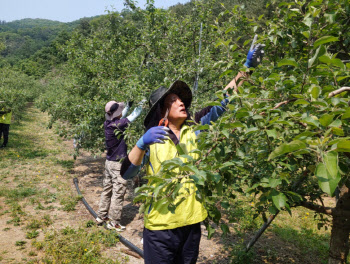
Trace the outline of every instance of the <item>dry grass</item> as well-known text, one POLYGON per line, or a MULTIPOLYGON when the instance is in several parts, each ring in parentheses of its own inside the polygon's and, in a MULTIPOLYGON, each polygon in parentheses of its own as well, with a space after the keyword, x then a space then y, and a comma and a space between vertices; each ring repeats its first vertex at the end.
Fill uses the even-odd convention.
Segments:
MULTIPOLYGON (((53 131, 46 128, 49 116, 30 106, 27 110, 21 124, 11 124, 8 148, 0 149, 0 224, 1 228, 0 233, 0 263, 100 263, 100 256, 103 248, 112 244, 103 241, 111 241, 115 245, 116 239, 103 231, 95 228, 92 222, 87 226, 87 220, 80 217, 75 210, 78 199, 72 180, 75 176, 72 170, 74 166, 72 142, 62 140, 53 131), (75 251, 80 252, 80 257, 71 253, 75 251)), ((119 263, 119 260, 104 259, 105 263, 119 263)))

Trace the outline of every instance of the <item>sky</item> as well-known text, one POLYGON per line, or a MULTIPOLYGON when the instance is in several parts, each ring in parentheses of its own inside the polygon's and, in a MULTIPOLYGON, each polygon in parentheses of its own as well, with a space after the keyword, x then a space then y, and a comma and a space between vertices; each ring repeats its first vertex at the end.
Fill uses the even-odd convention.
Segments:
MULTIPOLYGON (((37 18, 53 20, 64 22, 70 22, 85 17, 89 17, 106 14, 106 10, 113 11, 113 10, 120 11, 124 8, 124 0, 0 0, 0 20, 8 22, 25 18, 37 18)), ((186 3, 191 0, 155 0, 155 6, 158 8, 167 8, 178 3, 186 3)), ((145 8, 146 0, 138 0, 137 6, 143 9, 145 8)))

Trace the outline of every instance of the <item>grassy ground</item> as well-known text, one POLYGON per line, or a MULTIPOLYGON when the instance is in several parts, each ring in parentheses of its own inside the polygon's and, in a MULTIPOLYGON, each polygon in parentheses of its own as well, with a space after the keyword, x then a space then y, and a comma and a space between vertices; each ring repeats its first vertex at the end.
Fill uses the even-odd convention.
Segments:
POLYGON ((79 199, 72 184, 74 161, 72 157, 72 151, 71 143, 61 139, 51 130, 46 129, 48 119, 46 115, 31 107, 27 111, 21 124, 11 124, 8 147, 0 150, 0 224, 1 228, 0 233, 1 240, 0 245, 0 263, 121 263, 118 259, 109 259, 101 257, 103 249, 115 245, 117 240, 113 234, 95 226, 93 222, 81 219, 74 209, 79 199))
POLYGON ((328 263, 328 255, 330 235, 330 230, 323 228, 319 230, 317 227, 319 221, 314 218, 314 212, 301 207, 293 208, 291 217, 287 212, 280 212, 265 232, 261 236, 249 252, 246 252, 245 245, 251 240, 263 223, 260 218, 253 219, 253 201, 245 197, 241 197, 236 199, 227 212, 226 220, 231 223, 230 228, 231 234, 228 235, 225 242, 225 251, 230 254, 230 263, 239 264, 252 264, 269 263, 274 264, 281 263, 301 263, 305 264, 324 263, 328 263))
MULTIPOLYGON (((12 124, 10 130, 10 140, 7 148, 0 150, 0 256, 0 263, 123 263, 128 262, 128 258, 120 255, 106 256, 106 249, 114 246, 117 242, 115 235, 95 226, 91 219, 78 214, 75 208, 79 199, 77 195, 71 180, 75 177, 73 169, 75 165, 72 155, 73 150, 70 142, 64 141, 57 136, 53 130, 46 129, 48 117, 34 108, 29 108, 21 124, 12 124)), ((223 239, 217 240, 213 239, 213 243, 223 243, 222 252, 217 256, 216 261, 204 261, 200 263, 311 263, 327 263, 328 248, 330 232, 324 229, 318 230, 312 212, 302 208, 293 209, 293 217, 281 212, 268 229, 247 254, 244 249, 244 245, 254 234, 262 222, 254 220, 250 209, 252 201, 242 198, 236 199, 227 216, 227 220, 231 220, 231 234, 223 239)))

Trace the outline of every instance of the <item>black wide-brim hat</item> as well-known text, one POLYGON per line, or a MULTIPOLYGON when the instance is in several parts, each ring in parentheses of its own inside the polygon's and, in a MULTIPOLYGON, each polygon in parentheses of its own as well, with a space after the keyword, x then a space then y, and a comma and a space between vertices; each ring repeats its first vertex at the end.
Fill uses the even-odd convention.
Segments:
MULTIPOLYGON (((166 87, 162 86, 160 87, 152 93, 150 97, 149 102, 150 109, 146 116, 144 120, 144 126, 147 127, 150 121, 157 106, 164 100, 166 96, 173 93, 179 96, 180 98, 183 102, 187 110, 191 106, 192 98, 192 92, 188 85, 184 82, 179 80, 177 80, 167 89, 166 87)), ((160 120, 156 120, 157 123, 160 120)))

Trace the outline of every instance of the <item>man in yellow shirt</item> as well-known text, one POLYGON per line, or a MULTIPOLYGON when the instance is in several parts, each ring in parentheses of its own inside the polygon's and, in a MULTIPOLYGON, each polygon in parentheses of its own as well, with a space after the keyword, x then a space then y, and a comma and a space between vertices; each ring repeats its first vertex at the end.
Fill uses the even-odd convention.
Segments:
POLYGON ((9 130, 9 129, 11 122, 12 117, 12 113, 11 109, 5 106, 5 101, 0 101, 0 141, 2 136, 4 137, 4 139, 3 143, 0 147, 1 148, 7 147, 6 146, 8 142, 9 130))

